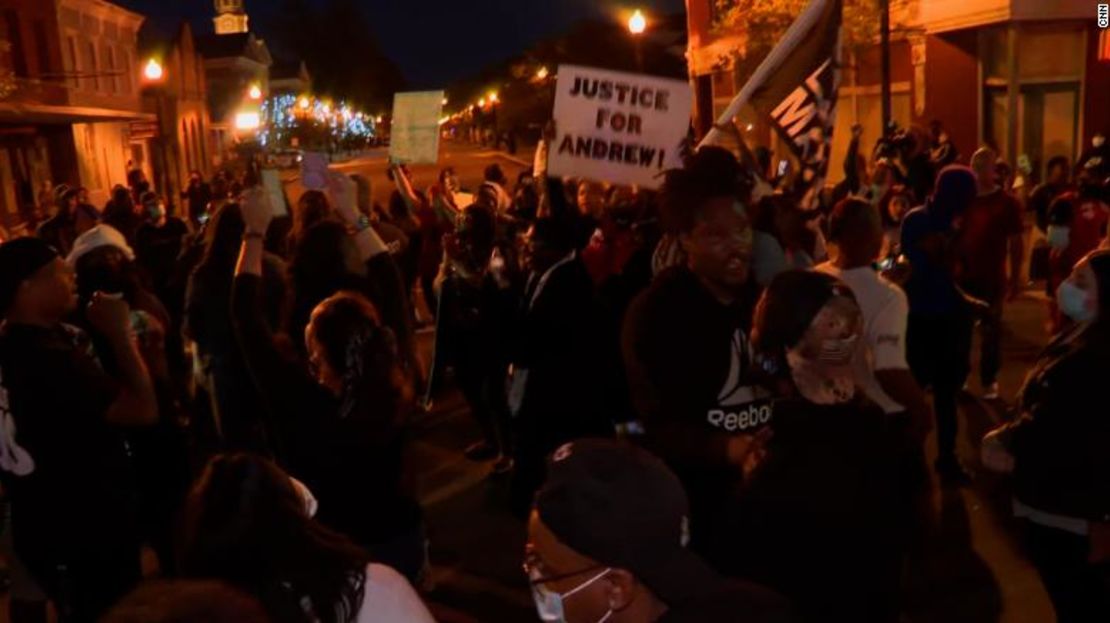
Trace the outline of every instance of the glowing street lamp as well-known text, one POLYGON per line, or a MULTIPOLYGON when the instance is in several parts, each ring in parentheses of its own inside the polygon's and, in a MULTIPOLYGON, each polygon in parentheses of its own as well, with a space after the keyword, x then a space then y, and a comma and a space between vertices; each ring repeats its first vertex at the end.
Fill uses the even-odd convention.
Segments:
POLYGON ((311 104, 310 99, 306 96, 301 96, 298 102, 298 107, 302 110, 306 110, 310 108, 311 104))
POLYGON ((445 106, 448 104, 448 100, 445 96, 441 101, 441 105, 445 106))
POLYGON ((143 74, 145 79, 152 82, 160 81, 164 75, 164 71, 162 66, 158 61, 153 58, 150 58, 144 68, 143 74))
POLYGON ((261 99, 262 95, 262 91, 259 85, 253 83, 249 88, 248 95, 251 100, 257 100, 261 99))
POLYGON ((629 19, 628 24, 628 28, 631 34, 636 35, 641 35, 646 29, 647 25, 647 21, 642 11, 637 9, 629 19))
POLYGON ((541 81, 546 79, 549 75, 549 69, 545 66, 541 66, 536 73, 536 78, 541 81))
POLYGON ((495 91, 491 91, 488 97, 489 101, 491 104, 495 104, 499 102, 498 93, 495 91))
POLYGON ((486 104, 486 102, 485 98, 481 98, 478 102, 478 106, 482 108, 484 108, 486 104))
POLYGON ((236 113, 235 124, 236 129, 243 131, 253 131, 258 129, 261 124, 260 113, 252 111, 244 111, 236 113))

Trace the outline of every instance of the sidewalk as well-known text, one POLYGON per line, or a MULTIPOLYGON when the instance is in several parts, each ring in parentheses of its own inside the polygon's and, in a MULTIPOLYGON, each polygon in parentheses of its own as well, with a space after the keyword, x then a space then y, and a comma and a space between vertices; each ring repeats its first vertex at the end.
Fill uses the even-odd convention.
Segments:
MULTIPOLYGON (((999 380, 1004 401, 983 402, 977 371, 969 382, 971 393, 961 400, 959 452, 966 466, 976 474, 972 486, 965 489, 935 492, 934 503, 938 513, 935 533, 918 546, 924 554, 912 563, 907 593, 907 617, 914 623, 1047 623, 1055 620, 1051 605, 1036 572, 1023 555, 1018 527, 1012 516, 1010 491, 1007 479, 989 473, 978 466, 979 441, 986 432, 1005 419, 1026 373, 1047 341, 1043 325, 1048 310, 1044 296, 1032 290, 1006 307, 1004 316, 1003 367, 999 380)), ((935 456, 935 441, 931 438, 927 445, 930 464, 935 456)), ((971 368, 978 370, 978 339, 971 368)))

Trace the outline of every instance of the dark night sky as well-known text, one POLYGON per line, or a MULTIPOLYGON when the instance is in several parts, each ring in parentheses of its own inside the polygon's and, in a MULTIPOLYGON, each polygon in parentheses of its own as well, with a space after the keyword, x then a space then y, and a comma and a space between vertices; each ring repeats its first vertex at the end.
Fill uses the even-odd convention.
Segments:
MULTIPOLYGON (((375 35, 386 54, 396 62, 413 87, 428 88, 445 86, 452 81, 470 75, 489 64, 506 58, 547 36, 561 32, 580 19, 616 14, 621 8, 644 7, 647 11, 665 14, 683 11, 684 0, 360 0, 367 12, 375 35)), ((211 32, 212 0, 112 0, 148 16, 166 32, 182 18, 191 19, 197 33, 211 32)), ((246 0, 246 9, 252 20, 252 30, 266 38, 265 23, 281 5, 280 0, 246 0)))

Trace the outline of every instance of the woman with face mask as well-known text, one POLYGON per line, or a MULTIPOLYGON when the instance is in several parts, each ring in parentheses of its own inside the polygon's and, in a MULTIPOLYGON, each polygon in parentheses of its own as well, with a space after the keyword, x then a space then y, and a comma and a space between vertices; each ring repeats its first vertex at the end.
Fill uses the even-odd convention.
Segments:
POLYGON ((753 333, 758 365, 778 399, 774 402, 762 461, 749 475, 736 512, 738 574, 777 590, 800 608, 803 620, 897 621, 897 599, 904 531, 908 523, 908 468, 912 445, 907 434, 865 397, 856 375, 863 324, 861 312, 849 288, 834 278, 818 272, 788 271, 778 276, 765 291, 756 311, 753 333))
POLYGON ((1061 623, 1110 620, 1110 451, 1110 414, 1104 386, 1110 366, 1110 251, 1100 249, 1080 260, 1068 279, 1059 286, 1056 299, 1061 312, 1075 324, 1052 341, 1030 371, 1019 394, 1020 418, 988 434, 982 445, 983 464, 996 471, 1013 473, 1014 514, 1023 520, 1029 556, 1039 572, 1061 623))

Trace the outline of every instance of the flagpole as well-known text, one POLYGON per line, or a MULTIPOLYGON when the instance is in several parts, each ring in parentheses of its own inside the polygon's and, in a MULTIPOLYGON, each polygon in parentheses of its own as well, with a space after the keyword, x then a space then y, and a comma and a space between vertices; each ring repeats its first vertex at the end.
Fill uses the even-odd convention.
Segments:
POLYGON ((891 61, 890 38, 890 0, 879 0, 880 12, 881 79, 882 137, 887 135, 892 116, 891 109, 891 61))
MULTIPOLYGON (((766 78, 777 69, 784 59, 803 39, 817 22, 823 13, 829 0, 811 0, 808 6, 791 25, 781 39, 764 59, 733 100, 717 120, 715 125, 725 125, 738 115, 741 109, 750 99, 756 89, 763 84, 766 78)), ((721 134, 714 126, 698 145, 698 148, 715 143, 721 134)))

